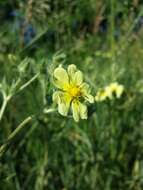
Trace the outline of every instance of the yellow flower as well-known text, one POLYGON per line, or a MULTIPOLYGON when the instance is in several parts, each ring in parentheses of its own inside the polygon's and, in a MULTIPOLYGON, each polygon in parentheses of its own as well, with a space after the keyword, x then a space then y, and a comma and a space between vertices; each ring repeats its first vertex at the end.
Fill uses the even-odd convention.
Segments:
POLYGON ((112 83, 108 86, 106 87, 106 91, 108 95, 108 96, 111 100, 112 99, 114 94, 117 98, 120 98, 123 93, 124 89, 123 85, 121 85, 116 82, 115 82, 113 83, 112 83))
POLYGON ((96 97, 95 95, 95 99, 98 103, 98 101, 103 101, 107 99, 107 98, 111 99, 115 96, 114 95, 118 98, 120 98, 124 90, 124 89, 123 85, 119 85, 117 82, 113 82, 115 83, 112 83, 104 88, 104 89, 98 91, 96 97))
POLYGON ((97 101, 103 101, 107 99, 108 97, 108 96, 105 90, 103 89, 101 90, 99 90, 96 95, 95 97, 95 101, 99 102, 97 101))
POLYGON ((81 71, 77 70, 76 66, 72 64, 73 65, 69 65, 67 71, 64 68, 60 67, 59 67, 55 69, 53 74, 54 76, 54 84, 59 90, 55 91, 53 95, 53 101, 57 103, 58 105, 58 110, 61 115, 66 116, 67 116, 68 113, 70 108, 71 108, 73 115, 74 120, 77 122, 78 122, 80 118, 83 119, 87 119, 87 107, 85 103, 85 101, 92 103, 94 102, 94 98, 93 97, 90 93, 90 89, 88 84, 84 82, 83 81, 83 75, 81 71))

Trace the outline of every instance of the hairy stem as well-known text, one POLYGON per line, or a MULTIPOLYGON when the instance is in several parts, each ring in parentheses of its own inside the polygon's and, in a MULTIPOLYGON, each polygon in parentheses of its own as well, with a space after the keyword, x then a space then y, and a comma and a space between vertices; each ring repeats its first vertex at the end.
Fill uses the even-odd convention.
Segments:
MULTIPOLYGON (((26 119, 21 122, 18 126, 9 136, 5 143, 1 146, 0 147, 0 158, 2 157, 4 153, 8 150, 9 146, 13 143, 15 139, 21 131, 26 125, 27 124, 34 118, 37 116, 35 115, 33 115, 26 118, 26 119)), ((48 114, 53 112, 57 110, 50 108, 52 109, 47 109, 43 110, 43 113, 48 114)))
POLYGON ((0 148, 0 159, 3 155, 7 150, 9 146, 14 140, 15 138, 19 133, 26 125, 28 123, 32 120, 32 116, 27 117, 24 121, 22 121, 18 127, 10 134, 6 142, 5 141, 5 145, 4 143, 0 148))
POLYGON ((28 86, 36 79, 37 79, 40 73, 37 73, 37 74, 32 77, 32 78, 19 88, 19 92, 26 88, 28 86))
MULTIPOLYGON (((2 105, 0 111, 0 122, 1 122, 3 115, 7 105, 8 101, 11 99, 12 95, 8 95, 10 96, 5 96, 7 97, 4 96, 2 105)), ((24 89, 28 86, 36 79, 38 78, 36 77, 38 77, 40 73, 38 73, 35 75, 28 81, 19 88, 18 92, 22 91, 24 89)))
POLYGON ((2 105, 0 111, 0 122, 2 119, 3 115, 6 108, 7 104, 11 97, 9 96, 5 97, 4 97, 2 105))

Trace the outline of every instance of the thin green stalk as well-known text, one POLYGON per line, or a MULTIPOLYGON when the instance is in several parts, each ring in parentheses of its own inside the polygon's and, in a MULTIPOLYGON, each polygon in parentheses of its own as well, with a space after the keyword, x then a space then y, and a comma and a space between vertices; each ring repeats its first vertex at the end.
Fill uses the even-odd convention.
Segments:
POLYGON ((6 107, 7 105, 7 100, 5 99, 4 98, 2 106, 0 110, 0 122, 2 118, 6 107))
POLYGON ((8 138, 8 142, 9 141, 13 140, 15 136, 19 133, 19 130, 20 132, 22 128, 28 123, 30 123, 28 122, 32 120, 32 116, 30 116, 26 118, 16 129, 12 132, 8 138))
MULTIPOLYGON (((2 106, 0 110, 0 122, 2 119, 3 115, 6 108, 7 104, 11 98, 14 94, 8 96, 4 95, 3 98, 4 96, 2 106)), ((40 73, 38 73, 31 78, 31 79, 21 86, 17 92, 20 92, 28 86, 36 79, 37 79, 40 73)), ((19 81, 18 81, 16 87, 19 83, 19 81)))
POLYGON ((32 120, 32 116, 27 117, 21 124, 20 122, 20 124, 9 136, 5 144, 3 144, 0 148, 0 159, 3 155, 7 150, 9 146, 14 140, 15 138, 19 133, 26 125, 28 123, 32 120))
POLYGON ((35 75, 27 82, 19 88, 18 92, 22 91, 24 89, 28 86, 36 79, 37 79, 40 74, 41 73, 38 73, 35 75))
MULTIPOLYGON (((27 124, 34 118, 36 117, 36 113, 35 115, 30 116, 25 119, 25 120, 21 122, 19 126, 10 134, 7 140, 0 148, 0 158, 2 157, 4 153, 8 150, 8 148, 11 144, 11 142, 12 144, 19 133, 26 125, 27 124)), ((50 108, 52 109, 47 109, 42 112, 45 114, 51 113, 57 110, 50 108)))
POLYGON ((29 48, 29 49, 39 40, 46 34, 49 28, 45 28, 47 29, 43 29, 45 30, 36 35, 36 37, 31 40, 28 44, 29 45, 25 46, 22 50, 20 50, 21 55, 22 54, 29 48))
POLYGON ((2 119, 3 115, 6 108, 7 104, 11 97, 9 96, 5 97, 4 97, 1 109, 0 110, 0 122, 2 119))
POLYGON ((29 130, 23 138, 22 138, 17 147, 13 153, 13 156, 17 155, 17 154, 19 150, 28 139, 33 132, 36 128, 37 127, 37 123, 34 123, 30 128, 29 130))

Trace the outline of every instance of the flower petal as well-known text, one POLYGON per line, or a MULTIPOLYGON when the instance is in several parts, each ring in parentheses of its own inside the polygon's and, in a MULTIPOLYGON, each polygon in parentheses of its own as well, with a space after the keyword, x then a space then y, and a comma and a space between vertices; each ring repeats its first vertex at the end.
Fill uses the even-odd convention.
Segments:
POLYGON ((54 82, 56 87, 57 86, 59 88, 64 89, 62 88, 66 88, 65 87, 69 82, 69 78, 66 70, 62 68, 56 68, 54 71, 54 76, 56 80, 54 82))
POLYGON ((83 80, 83 75, 81 71, 77 70, 76 65, 72 64, 68 66, 68 73, 70 77, 70 80, 71 84, 77 85, 78 86, 82 84, 83 80))
POLYGON ((85 94, 89 94, 90 92, 90 88, 88 84, 84 82, 84 84, 83 82, 81 86, 80 86, 82 90, 83 93, 85 94))
POLYGON ((73 77, 73 83, 76 85, 80 86, 82 84, 83 80, 83 75, 81 71, 77 71, 77 73, 76 71, 73 77))
POLYGON ((55 102, 58 104, 61 100, 61 99, 63 96, 63 92, 59 91, 55 91, 57 92, 54 92, 52 98, 54 103, 55 102))
POLYGON ((90 93, 90 88, 88 84, 87 83, 83 83, 81 86, 81 90, 85 99, 89 102, 92 103, 94 102, 94 98, 90 93))
POLYGON ((111 99, 113 98, 112 91, 113 93, 113 89, 109 86, 105 87, 105 92, 108 98, 111 99))
POLYGON ((120 84, 116 90, 116 94, 117 98, 120 98, 124 90, 124 87, 121 85, 120 84))
POLYGON ((90 103, 94 103, 94 97, 92 95, 88 94, 87 94, 83 97, 90 103))
POLYGON ((102 89, 98 91, 95 97, 95 101, 97 102, 101 102, 106 100, 108 97, 108 95, 104 89, 102 89))
POLYGON ((76 122, 78 122, 80 118, 83 119, 87 119, 87 106, 78 101, 73 101, 72 103, 72 107, 73 117, 76 122))
POLYGON ((67 86, 68 88, 68 83, 64 83, 63 81, 60 81, 56 79, 54 79, 53 82, 54 86, 58 88, 58 89, 65 90, 66 90, 67 86))
POLYGON ((71 107, 72 107, 73 117, 76 122, 78 122, 80 118, 79 109, 79 102, 77 101, 73 101, 71 107))
POLYGON ((79 103, 79 110, 81 119, 87 119, 87 106, 85 104, 79 103))
POLYGON ((77 70, 76 65, 72 64, 68 66, 68 73, 71 77, 77 70))
POLYGON ((59 103, 58 106, 58 111, 61 115, 66 116, 67 116, 69 110, 69 106, 70 104, 65 103, 67 104, 63 103, 59 103))
POLYGON ((69 97, 68 94, 65 93, 60 91, 56 91, 53 95, 53 101, 57 103, 58 105, 58 111, 61 115, 66 116, 67 116, 69 110, 71 99, 70 95, 69 97))

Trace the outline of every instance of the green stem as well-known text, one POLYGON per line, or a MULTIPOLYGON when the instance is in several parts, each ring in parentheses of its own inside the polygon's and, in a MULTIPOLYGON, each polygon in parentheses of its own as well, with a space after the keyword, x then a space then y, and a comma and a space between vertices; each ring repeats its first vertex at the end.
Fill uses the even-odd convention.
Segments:
MULTIPOLYGON (((0 121, 1 121, 5 110, 7 105, 8 101, 11 99, 12 95, 10 97, 10 95, 6 97, 4 97, 1 109, 0 110, 0 121)), ((18 92, 22 91, 24 89, 28 86, 36 79, 38 78, 36 77, 38 77, 40 73, 38 73, 34 76, 28 81, 19 88, 18 92)), ((17 85, 19 82, 18 80, 17 85)))
POLYGON ((32 116, 27 117, 15 130, 14 130, 9 136, 5 144, 3 144, 0 148, 0 159, 7 150, 9 146, 13 141, 17 135, 17 133, 18 135, 20 131, 24 128, 26 124, 30 122, 32 120, 32 116))
POLYGON ((16 129, 12 132, 8 138, 8 141, 14 140, 13 139, 19 132, 27 123, 30 123, 28 122, 32 120, 32 116, 30 116, 26 118, 16 129))
POLYGON ((37 74, 32 77, 32 78, 19 88, 18 92, 22 91, 24 89, 28 86, 36 79, 37 79, 40 74, 41 73, 37 73, 37 74))
POLYGON ((6 108, 7 104, 11 97, 9 96, 5 97, 4 97, 1 109, 0 110, 0 122, 2 119, 3 115, 6 108))
MULTIPOLYGON (((19 133, 25 126, 28 122, 29 123, 32 119, 36 117, 36 115, 33 115, 28 117, 23 121, 22 121, 18 127, 10 134, 6 142, 1 146, 0 147, 0 158, 2 157, 4 153, 8 150, 9 146, 12 144, 19 133)), ((50 108, 52 109, 46 109, 42 112, 44 112, 44 114, 48 114, 53 112, 57 110, 50 108)))
MULTIPOLYGON (((0 121, 1 121, 5 110, 8 102, 11 98, 12 96, 13 95, 9 96, 11 95, 5 97, 4 95, 2 106, 0 110, 0 121)), ((35 75, 28 81, 19 88, 18 92, 22 91, 24 89, 28 86, 36 79, 38 78, 36 77, 38 77, 40 73, 38 73, 35 75)), ((18 80, 17 85, 19 82, 18 80)))

